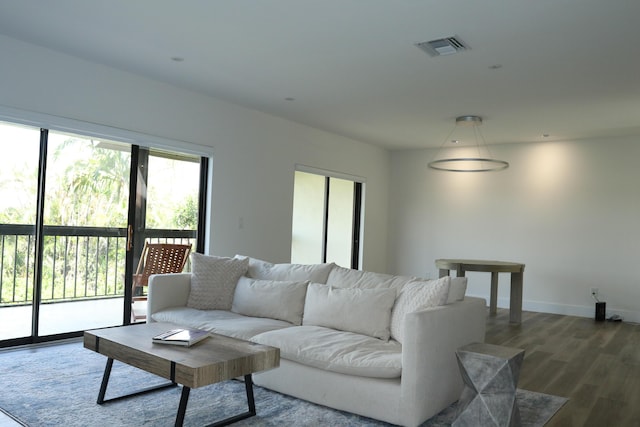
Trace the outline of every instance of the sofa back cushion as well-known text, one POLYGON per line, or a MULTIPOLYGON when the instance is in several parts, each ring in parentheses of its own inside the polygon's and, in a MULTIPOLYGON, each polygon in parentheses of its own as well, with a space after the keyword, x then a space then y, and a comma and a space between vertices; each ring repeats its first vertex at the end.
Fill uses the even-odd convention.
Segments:
POLYGON ((428 308, 446 304, 450 286, 450 277, 448 276, 435 280, 413 281, 406 284, 402 289, 393 307, 391 318, 391 336, 396 340, 402 343, 404 339, 404 318, 406 314, 428 308))
POLYGON ((405 284, 417 278, 404 276, 396 276, 359 270, 345 268, 336 265, 330 272, 326 283, 332 287, 341 288, 359 288, 368 289, 391 288, 396 290, 397 294, 405 284))
POLYGON ((230 258, 203 255, 192 251, 191 256, 191 264, 192 272, 190 292, 187 303, 187 307, 206 310, 229 310, 231 307, 238 279, 246 273, 248 266, 248 260, 244 259, 230 258))
POLYGON ((363 334, 384 340, 388 340, 390 336, 390 322, 391 312, 396 296, 396 291, 392 289, 337 288, 315 283, 310 283, 307 290, 303 319, 303 326, 321 326, 339 330, 363 334))
POLYGON ((295 325, 301 325, 308 282, 263 280, 241 277, 238 281, 235 290, 231 311, 247 316, 269 318, 287 321, 295 325))
POLYGON ((313 264, 275 264, 262 260, 241 255, 235 255, 240 259, 247 258, 249 263, 247 276, 256 279, 283 281, 306 281, 325 284, 329 273, 334 267, 335 263, 313 264))

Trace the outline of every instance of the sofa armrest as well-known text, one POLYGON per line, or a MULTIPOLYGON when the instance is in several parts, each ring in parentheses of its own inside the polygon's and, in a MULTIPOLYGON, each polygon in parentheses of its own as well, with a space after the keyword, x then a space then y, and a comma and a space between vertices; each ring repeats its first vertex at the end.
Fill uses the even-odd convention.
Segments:
POLYGON ((191 277, 191 273, 170 273, 172 274, 151 275, 149 279, 147 309, 147 322, 153 322, 152 314, 170 307, 186 306, 190 291, 191 277))
POLYGON ((459 398, 463 385, 455 354, 456 350, 462 346, 472 342, 484 342, 486 325, 486 300, 479 298, 465 297, 464 301, 407 314, 404 321, 404 339, 402 353, 402 400, 407 411, 418 411, 414 414, 416 423, 430 417, 459 398))

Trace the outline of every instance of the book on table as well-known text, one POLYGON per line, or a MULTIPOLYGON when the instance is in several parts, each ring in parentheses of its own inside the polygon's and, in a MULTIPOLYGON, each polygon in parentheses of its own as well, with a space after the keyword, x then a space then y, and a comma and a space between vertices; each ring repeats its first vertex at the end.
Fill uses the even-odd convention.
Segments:
POLYGON ((205 339, 210 335, 208 331, 188 328, 180 328, 176 329, 173 329, 153 337, 152 341, 155 343, 164 344, 177 345, 189 347, 205 339))

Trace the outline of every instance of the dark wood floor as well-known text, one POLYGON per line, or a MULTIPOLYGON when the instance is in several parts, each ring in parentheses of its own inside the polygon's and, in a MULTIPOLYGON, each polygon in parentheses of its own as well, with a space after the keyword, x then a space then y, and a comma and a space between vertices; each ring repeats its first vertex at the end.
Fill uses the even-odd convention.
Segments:
POLYGON ((603 427, 640 426, 640 325, 621 322, 596 322, 592 319, 541 313, 524 312, 522 325, 508 324, 508 310, 500 309, 497 316, 488 318, 486 342, 501 345, 525 349, 525 357, 520 375, 519 388, 566 397, 570 399, 546 426, 549 427, 594 426, 603 427))

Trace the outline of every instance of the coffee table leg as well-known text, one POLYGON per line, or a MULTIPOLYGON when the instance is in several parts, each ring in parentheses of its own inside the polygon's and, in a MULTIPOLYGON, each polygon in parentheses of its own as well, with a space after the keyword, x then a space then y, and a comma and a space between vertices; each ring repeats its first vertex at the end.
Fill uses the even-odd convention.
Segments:
POLYGON ((183 386, 179 405, 175 423, 175 427, 182 427, 184 420, 187 405, 190 392, 190 387, 183 386))
POLYGON ((255 401, 254 399, 253 388, 252 375, 245 375, 245 385, 248 403, 248 407, 250 416, 256 415, 255 401))
POLYGON ((105 402, 104 398, 106 393, 107 386, 114 360, 112 358, 108 358, 103 377, 97 401, 97 404, 101 404, 105 402))
MULTIPOLYGON (((252 377, 250 374, 244 376, 248 407, 248 411, 216 422, 207 426, 208 427, 218 427, 225 426, 256 415, 255 399, 254 398, 252 377)), ((190 392, 190 387, 183 386, 182 392, 175 423, 175 427, 181 427, 183 424, 190 392)))
POLYGON ((177 385, 174 381, 152 386, 127 394, 109 399, 105 399, 105 396, 114 360, 113 358, 108 358, 103 376, 97 401, 97 404, 101 404, 135 396, 146 393, 169 387, 173 387, 177 385))

